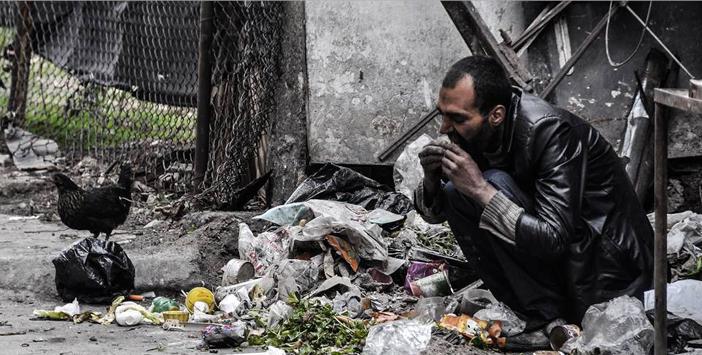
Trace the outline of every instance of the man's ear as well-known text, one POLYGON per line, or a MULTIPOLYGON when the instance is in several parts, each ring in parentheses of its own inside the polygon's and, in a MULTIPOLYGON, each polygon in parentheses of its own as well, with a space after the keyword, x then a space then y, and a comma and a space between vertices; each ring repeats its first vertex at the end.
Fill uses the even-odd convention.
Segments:
POLYGON ((503 122, 506 117, 506 108, 502 105, 498 105, 493 108, 489 114, 488 121, 490 125, 494 128, 499 126, 503 122))

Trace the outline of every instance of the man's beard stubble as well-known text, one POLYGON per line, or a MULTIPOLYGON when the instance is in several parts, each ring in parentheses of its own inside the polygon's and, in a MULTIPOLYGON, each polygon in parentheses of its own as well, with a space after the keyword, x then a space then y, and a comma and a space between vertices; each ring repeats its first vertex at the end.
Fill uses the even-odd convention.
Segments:
POLYGON ((449 138, 462 149, 468 153, 477 164, 482 172, 490 168, 488 161, 485 157, 485 152, 490 152, 497 149, 500 143, 499 138, 498 129, 492 127, 488 122, 484 122, 480 130, 472 140, 468 141, 459 134, 457 132, 453 131, 448 134, 449 138))

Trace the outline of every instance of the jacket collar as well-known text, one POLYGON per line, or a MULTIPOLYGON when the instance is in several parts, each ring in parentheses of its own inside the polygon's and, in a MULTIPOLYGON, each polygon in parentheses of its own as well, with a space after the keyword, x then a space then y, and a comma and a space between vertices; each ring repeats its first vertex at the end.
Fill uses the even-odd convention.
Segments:
POLYGON ((523 93, 522 89, 517 87, 513 87, 512 96, 510 106, 508 110, 506 124, 504 133, 504 140, 502 144, 506 148, 506 152, 511 152, 515 129, 516 124, 516 120, 519 109, 521 98, 523 93))
POLYGON ((491 152, 484 152, 483 154, 492 168, 503 168, 508 164, 511 153, 515 130, 517 115, 519 111, 519 106, 522 94, 523 93, 521 89, 514 87, 513 90, 510 104, 507 113, 505 121, 502 123, 505 125, 501 134, 501 143, 495 151, 491 152))

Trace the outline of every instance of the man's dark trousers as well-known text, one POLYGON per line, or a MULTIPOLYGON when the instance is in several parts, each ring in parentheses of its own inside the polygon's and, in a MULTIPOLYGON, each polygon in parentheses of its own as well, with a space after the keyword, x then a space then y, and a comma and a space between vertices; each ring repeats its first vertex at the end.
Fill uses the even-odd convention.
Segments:
MULTIPOLYGON (((557 261, 546 261, 522 252, 517 247, 478 227, 483 209, 479 204, 456 190, 453 184, 450 182, 444 185, 445 197, 445 205, 443 210, 451 228, 464 254, 473 268, 479 274, 485 285, 499 301, 503 302, 513 310, 523 319, 527 320, 527 330, 538 328, 557 318, 563 318, 566 313, 566 307, 562 268, 557 261)), ((533 199, 525 193, 506 172, 492 169, 483 173, 486 180, 511 200, 530 213, 534 213, 533 199)))

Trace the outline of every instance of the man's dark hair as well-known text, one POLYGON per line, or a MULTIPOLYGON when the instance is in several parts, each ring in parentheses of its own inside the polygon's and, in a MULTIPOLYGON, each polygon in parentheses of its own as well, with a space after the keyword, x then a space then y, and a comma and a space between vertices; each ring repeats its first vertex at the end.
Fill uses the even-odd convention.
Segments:
POLYGON ((505 73, 497 61, 492 58, 481 56, 470 56, 462 59, 452 65, 443 79, 442 86, 446 88, 454 88, 459 81, 468 75, 472 77, 475 94, 475 104, 482 115, 487 116, 492 109, 498 105, 502 105, 508 109, 510 104, 512 91, 510 82, 505 73))

